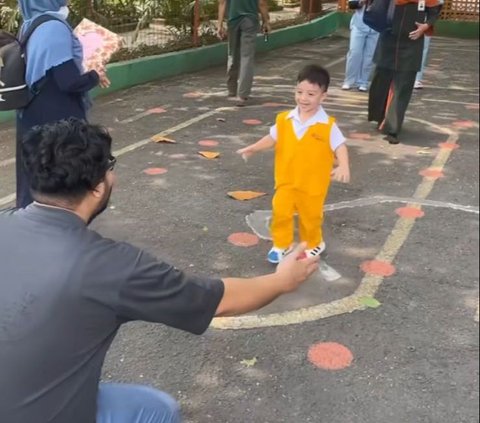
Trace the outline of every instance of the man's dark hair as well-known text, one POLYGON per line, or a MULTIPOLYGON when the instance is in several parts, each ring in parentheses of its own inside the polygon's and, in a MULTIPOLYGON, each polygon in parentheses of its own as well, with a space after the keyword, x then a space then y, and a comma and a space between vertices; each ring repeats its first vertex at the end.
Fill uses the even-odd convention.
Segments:
POLYGON ((33 195, 46 196, 76 202, 84 198, 88 191, 93 190, 104 178, 111 164, 111 137, 105 128, 72 118, 54 123, 35 127, 27 134, 23 142, 23 163, 26 170, 33 195))
POLYGON ((306 80, 312 84, 316 84, 325 92, 327 91, 330 83, 330 76, 328 71, 324 68, 318 65, 311 64, 304 67, 299 73, 297 79, 297 83, 299 83, 306 80))

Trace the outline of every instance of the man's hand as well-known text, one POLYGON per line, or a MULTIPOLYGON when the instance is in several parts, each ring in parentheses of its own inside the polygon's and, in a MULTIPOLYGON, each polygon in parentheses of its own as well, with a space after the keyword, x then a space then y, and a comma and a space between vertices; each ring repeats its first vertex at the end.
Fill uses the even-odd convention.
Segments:
POLYGON ((270 34, 272 30, 271 25, 269 21, 265 22, 263 22, 262 27, 262 32, 265 34, 270 34))
POLYGON ((350 181, 350 171, 348 166, 338 166, 331 172, 331 176, 332 180, 339 182, 345 183, 349 183, 350 181))
POLYGON ((252 155, 256 153, 256 151, 252 144, 251 145, 244 148, 237 150, 237 154, 241 155, 244 160, 247 161, 252 155))
POLYGON ((225 29, 223 25, 224 24, 219 24, 217 28, 217 37, 221 40, 225 40, 227 36, 225 29))
POLYGON ((409 38, 412 40, 416 40, 423 36, 425 32, 429 29, 429 24, 425 23, 421 23, 415 22, 417 28, 416 30, 409 33, 409 38))
POLYGON ((305 254, 306 243, 301 243, 289 254, 283 259, 277 267, 276 274, 279 279, 279 283, 281 283, 285 293, 296 290, 300 285, 308 279, 308 277, 318 269, 319 256, 316 257, 304 258, 305 254))
POLYGON ((109 87, 112 84, 107 76, 106 69, 104 68, 97 70, 96 71, 99 76, 99 86, 104 89, 109 87))

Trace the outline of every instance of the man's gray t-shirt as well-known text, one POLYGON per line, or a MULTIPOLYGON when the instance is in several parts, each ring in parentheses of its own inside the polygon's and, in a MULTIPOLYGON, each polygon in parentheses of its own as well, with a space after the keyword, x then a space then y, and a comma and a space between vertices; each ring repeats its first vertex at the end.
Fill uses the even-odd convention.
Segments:
POLYGON ((95 423, 97 391, 104 357, 120 325, 131 320, 142 320, 161 323, 199 335, 206 330, 223 295, 224 287, 222 281, 188 276, 175 268, 126 243, 112 241, 87 228, 84 222, 76 215, 67 211, 34 204, 14 213, 0 213, 0 421, 7 423, 95 423))

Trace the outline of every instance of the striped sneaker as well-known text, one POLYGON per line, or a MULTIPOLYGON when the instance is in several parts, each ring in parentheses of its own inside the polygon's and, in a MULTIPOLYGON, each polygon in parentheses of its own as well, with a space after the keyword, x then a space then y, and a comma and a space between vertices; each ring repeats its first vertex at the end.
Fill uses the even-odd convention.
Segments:
POLYGON ((308 249, 305 251, 308 258, 309 257, 315 257, 320 255, 325 251, 326 247, 326 245, 324 241, 317 246, 312 249, 308 249))

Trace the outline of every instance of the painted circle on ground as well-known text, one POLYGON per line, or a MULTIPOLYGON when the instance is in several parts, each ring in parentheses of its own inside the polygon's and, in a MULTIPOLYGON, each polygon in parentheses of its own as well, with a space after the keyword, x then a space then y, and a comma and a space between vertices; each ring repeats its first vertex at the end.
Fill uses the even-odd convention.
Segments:
POLYGON ((219 142, 214 140, 202 140, 198 142, 199 145, 207 147, 213 147, 218 146, 219 142))
POLYGON ((369 140, 372 138, 371 134, 367 133, 363 133, 351 132, 349 134, 349 138, 353 139, 364 140, 369 140))
POLYGON ((426 168, 428 169, 424 169, 418 173, 422 176, 425 177, 427 177, 433 179, 437 179, 445 176, 442 170, 431 168, 426 168))
POLYGON ((243 120, 243 122, 244 124, 253 126, 257 125, 261 125, 262 123, 262 121, 257 119, 247 119, 243 120))
POLYGON ((229 242, 234 245, 240 247, 250 247, 258 244, 259 242, 259 238, 255 235, 250 233, 242 232, 238 232, 240 233, 235 233, 231 234, 228 238, 228 242, 229 242))
POLYGON ((475 126, 475 124, 473 121, 469 120, 460 120, 452 123, 453 126, 457 128, 471 128, 475 126))
POLYGON ((161 107, 157 107, 155 108, 150 109, 147 111, 151 114, 159 114, 164 113, 167 111, 163 108, 161 107))
POLYGON ((351 366, 353 359, 353 354, 348 348, 341 344, 334 342, 320 342, 311 346, 308 351, 308 360, 316 367, 327 370, 341 370, 351 366))
POLYGON ((203 95, 199 92, 190 92, 183 94, 183 97, 186 98, 198 98, 202 96, 203 95))
POLYGON ((168 170, 164 168, 148 168, 142 171, 144 173, 151 176, 164 174, 168 172, 168 170))
POLYGON ((269 102, 262 104, 263 107, 271 108, 284 107, 288 107, 288 105, 283 103, 269 102))
POLYGON ((424 217, 425 213, 424 211, 415 207, 400 207, 402 208, 397 208, 395 211, 398 216, 405 218, 420 218, 424 217))
POLYGON ((440 143, 437 145, 441 148, 449 149, 451 150, 458 149, 460 146, 456 143, 442 142, 444 143, 440 143))
POLYGON ((378 260, 370 260, 362 263, 360 267, 363 272, 366 273, 378 276, 387 277, 392 276, 396 272, 396 268, 390 263, 378 260))

